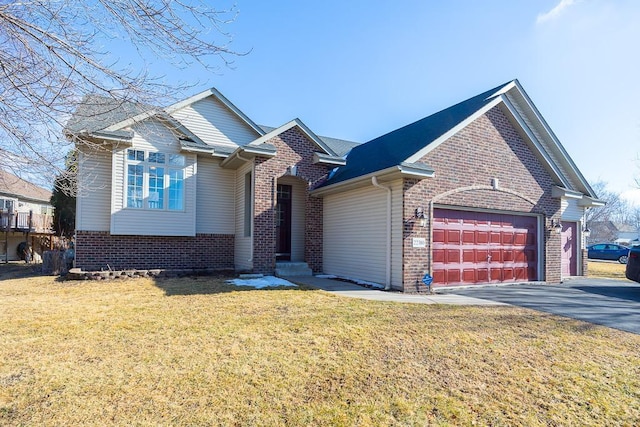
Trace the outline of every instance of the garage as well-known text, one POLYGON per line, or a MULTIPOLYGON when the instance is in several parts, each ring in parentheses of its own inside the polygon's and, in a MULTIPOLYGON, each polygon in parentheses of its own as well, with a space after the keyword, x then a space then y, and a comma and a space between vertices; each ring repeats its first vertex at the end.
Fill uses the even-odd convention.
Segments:
POLYGON ((538 280, 538 217, 514 214, 456 210, 439 208, 433 211, 433 266, 432 273, 434 286, 471 285, 478 284, 524 282, 538 280))

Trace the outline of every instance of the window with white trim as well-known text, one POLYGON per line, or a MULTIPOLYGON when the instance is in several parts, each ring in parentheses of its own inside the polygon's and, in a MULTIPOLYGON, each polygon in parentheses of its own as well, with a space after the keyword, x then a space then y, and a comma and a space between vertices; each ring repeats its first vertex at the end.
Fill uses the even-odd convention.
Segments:
POLYGON ((157 210, 167 210, 178 211, 184 209, 184 168, 186 161, 183 155, 158 152, 146 152, 142 150, 128 149, 126 155, 126 208, 157 210))

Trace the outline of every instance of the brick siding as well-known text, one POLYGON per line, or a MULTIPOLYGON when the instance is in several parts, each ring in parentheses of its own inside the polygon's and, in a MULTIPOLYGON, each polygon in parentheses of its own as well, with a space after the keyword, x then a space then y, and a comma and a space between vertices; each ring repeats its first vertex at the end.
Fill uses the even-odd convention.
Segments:
POLYGON ((454 207, 464 207, 540 214, 544 216, 544 269, 543 276, 545 281, 555 283, 561 280, 561 235, 547 231, 552 219, 560 220, 560 200, 550 197, 554 181, 499 107, 495 107, 427 154, 420 160, 435 169, 435 177, 422 180, 404 179, 403 188, 403 213, 404 217, 403 246, 403 280, 405 293, 427 290, 420 280, 429 265, 429 248, 412 248, 412 237, 422 237, 429 241, 430 232, 428 220, 427 227, 419 227, 413 219, 416 208, 421 207, 429 214, 429 202, 435 198, 437 204, 454 207), (490 187, 492 178, 498 178, 500 187, 510 191, 509 193, 484 188, 459 192, 443 197, 443 193, 461 188, 477 186, 490 187))
POLYGON ((313 153, 320 150, 297 127, 293 127, 266 142, 276 147, 277 155, 272 158, 263 158, 259 157, 255 158, 254 223, 254 239, 253 270, 257 273, 272 274, 275 268, 276 241, 275 212, 277 179, 288 175, 288 167, 297 166, 296 177, 304 181, 306 190, 304 195, 305 201, 305 261, 315 273, 322 272, 323 234, 322 228, 323 208, 322 199, 309 196, 308 189, 325 177, 328 171, 326 167, 313 163, 313 153))
POLYGON ((234 269, 234 235, 206 234, 198 234, 194 237, 152 236, 135 236, 113 235, 106 232, 77 231, 76 238, 76 266, 86 271, 97 271, 110 268, 114 270, 141 269, 234 269))

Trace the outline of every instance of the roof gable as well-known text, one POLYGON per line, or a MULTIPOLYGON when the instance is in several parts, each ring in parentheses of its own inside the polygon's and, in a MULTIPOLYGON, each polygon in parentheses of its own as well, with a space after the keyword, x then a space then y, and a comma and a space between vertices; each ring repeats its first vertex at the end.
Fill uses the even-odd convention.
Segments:
POLYGON ((202 101, 209 97, 212 97, 223 105, 243 122, 259 135, 263 135, 265 133, 261 127, 256 124, 245 114, 215 88, 211 88, 170 106, 165 109, 166 112, 173 115, 177 111, 189 106, 192 106, 200 101, 202 101))
MULTIPOLYGON (((320 139, 328 146, 339 156, 343 157, 347 155, 352 148, 361 144, 358 142, 350 141, 318 135, 319 140, 320 139)), ((276 129, 276 128, 268 126, 261 125, 259 126, 265 131, 263 132, 268 133, 276 129)))
POLYGON ((323 186, 330 186, 345 181, 353 180, 403 164, 416 164, 429 152, 493 107, 498 106, 510 117, 512 123, 530 145, 533 151, 555 179, 561 185, 568 191, 575 191, 598 203, 597 196, 539 112, 517 80, 513 80, 434 114, 356 147, 349 153, 346 166, 337 168, 323 186))
POLYGON ((339 157, 337 153, 324 141, 309 129, 301 120, 297 118, 281 126, 272 130, 249 144, 253 146, 263 144, 272 138, 294 127, 298 127, 302 133, 306 136, 319 148, 326 154, 332 156, 339 157))

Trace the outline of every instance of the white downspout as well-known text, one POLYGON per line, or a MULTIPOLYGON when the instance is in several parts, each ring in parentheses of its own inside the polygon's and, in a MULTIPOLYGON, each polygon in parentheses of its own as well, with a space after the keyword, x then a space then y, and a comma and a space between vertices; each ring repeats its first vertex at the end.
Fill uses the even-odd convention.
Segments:
POLYGON ((376 176, 372 176, 372 185, 381 189, 386 190, 387 194, 386 222, 386 267, 385 290, 391 290, 391 221, 392 199, 391 188, 379 184, 376 176))

